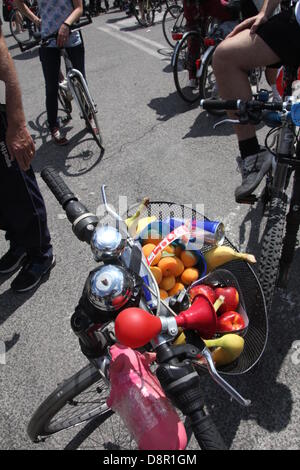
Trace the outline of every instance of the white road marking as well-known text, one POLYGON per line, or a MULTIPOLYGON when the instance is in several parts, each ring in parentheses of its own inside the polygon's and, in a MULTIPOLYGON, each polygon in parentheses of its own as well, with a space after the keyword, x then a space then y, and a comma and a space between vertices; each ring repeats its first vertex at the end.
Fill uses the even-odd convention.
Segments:
POLYGON ((162 45, 162 44, 144 37, 135 33, 127 31, 125 32, 126 31, 123 32, 120 27, 116 26, 118 25, 107 24, 107 26, 108 26, 119 31, 121 33, 123 33, 137 39, 155 47, 156 48, 161 49, 165 49, 167 48, 166 45, 162 45))

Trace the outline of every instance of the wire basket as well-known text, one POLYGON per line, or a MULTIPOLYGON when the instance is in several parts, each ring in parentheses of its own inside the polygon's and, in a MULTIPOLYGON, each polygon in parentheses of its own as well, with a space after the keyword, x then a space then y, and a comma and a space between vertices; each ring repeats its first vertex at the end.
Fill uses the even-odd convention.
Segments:
MULTIPOLYGON (((238 375, 248 372, 259 361, 265 349, 268 335, 268 325, 266 307, 262 289, 255 273, 251 266, 247 262, 240 260, 236 260, 222 265, 222 270, 231 272, 238 282, 238 290, 242 293, 243 307, 247 314, 249 321, 246 333, 244 337, 245 341, 245 346, 243 352, 237 360, 226 366, 218 368, 219 372, 225 375, 238 375)), ((151 201, 144 215, 150 217, 154 216, 159 221, 163 221, 171 217, 188 220, 192 219, 201 221, 204 219, 209 220, 191 207, 169 202, 155 201, 151 201)), ((129 208, 128 216, 135 214, 136 206, 129 208)), ((233 244, 226 238, 224 244, 231 247, 237 251, 233 244)), ((212 247, 204 244, 202 251, 203 253, 212 247)))

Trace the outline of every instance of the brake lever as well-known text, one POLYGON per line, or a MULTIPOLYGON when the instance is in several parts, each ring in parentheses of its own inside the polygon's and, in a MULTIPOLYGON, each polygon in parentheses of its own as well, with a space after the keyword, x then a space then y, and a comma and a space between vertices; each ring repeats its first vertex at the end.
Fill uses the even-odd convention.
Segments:
MULTIPOLYGON (((234 399, 243 406, 247 407, 251 405, 251 400, 246 399, 241 396, 233 387, 220 376, 216 369, 209 349, 205 346, 201 351, 201 355, 203 355, 206 361, 208 368, 208 370, 213 380, 222 388, 234 399)), ((198 364, 197 361, 193 361, 194 364, 198 364)))

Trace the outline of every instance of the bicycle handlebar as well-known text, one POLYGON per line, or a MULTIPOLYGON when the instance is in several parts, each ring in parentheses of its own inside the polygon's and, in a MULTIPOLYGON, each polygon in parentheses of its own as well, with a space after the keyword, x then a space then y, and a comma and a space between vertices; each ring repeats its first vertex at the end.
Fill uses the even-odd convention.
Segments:
MULTIPOLYGON (((58 30, 56 32, 42 38, 40 32, 36 33, 33 33, 34 40, 26 44, 18 43, 20 50, 23 52, 27 51, 34 48, 35 47, 40 44, 45 46, 47 42, 52 39, 56 39, 58 34, 58 30)), ((78 22, 70 26, 70 31, 74 32, 82 28, 83 27, 92 23, 92 19, 90 15, 90 14, 87 13, 85 17, 80 18, 78 22)))
POLYGON ((200 101, 200 106, 207 110, 237 110, 243 113, 247 113, 247 111, 261 111, 265 110, 272 111, 283 111, 283 103, 274 103, 266 102, 255 100, 246 101, 238 100, 212 100, 208 99, 200 101))

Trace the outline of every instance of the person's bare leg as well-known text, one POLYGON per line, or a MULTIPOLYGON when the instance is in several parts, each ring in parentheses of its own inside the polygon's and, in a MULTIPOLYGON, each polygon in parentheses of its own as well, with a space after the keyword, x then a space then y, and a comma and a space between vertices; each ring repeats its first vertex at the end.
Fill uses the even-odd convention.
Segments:
MULTIPOLYGON (((250 35, 250 30, 244 30, 236 36, 226 39, 218 46, 214 54, 213 61, 214 72, 217 80, 218 88, 220 95, 223 99, 238 99, 247 100, 251 98, 251 89, 248 78, 248 71, 256 67, 270 65, 279 62, 279 58, 261 38, 257 35, 250 35)), ((255 127, 251 125, 235 125, 235 131, 239 141, 248 139, 255 136, 255 127)), ((228 112, 229 118, 235 118, 235 112, 228 112)))

